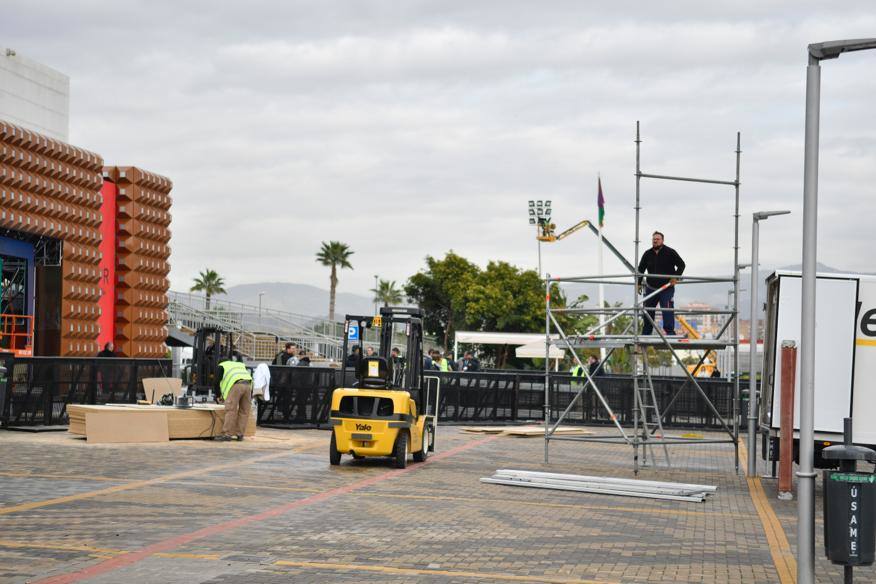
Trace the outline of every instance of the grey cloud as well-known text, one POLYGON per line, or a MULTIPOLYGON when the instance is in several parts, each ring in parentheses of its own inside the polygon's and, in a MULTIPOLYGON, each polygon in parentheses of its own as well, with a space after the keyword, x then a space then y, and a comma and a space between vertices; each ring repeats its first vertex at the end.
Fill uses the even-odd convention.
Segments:
MULTIPOLYGON (((542 2, 345 1, 273 2, 258 0, 245 3, 193 2, 49 2, 38 11, 28 2, 7 2, 0 34, 5 44, 72 75, 73 142, 103 153, 110 162, 135 163, 172 177, 175 183, 173 286, 184 287, 204 264, 220 270, 231 283, 281 279, 325 285, 327 274, 312 258, 321 240, 342 239, 355 248, 355 271, 342 274, 341 289, 361 292, 373 285, 373 273, 401 281, 422 266, 422 257, 452 248, 482 263, 495 258, 535 267, 535 242, 524 211, 527 198, 553 198, 561 228, 595 212, 595 175, 601 171, 608 201, 609 237, 632 256, 634 120, 643 120, 643 164, 649 171, 732 178, 735 131, 743 133, 741 247, 746 256, 752 210, 787 207, 796 214, 769 222, 762 232, 764 262, 799 263, 800 237, 804 52, 806 42, 871 34, 876 25, 870 2, 845 2, 840 9, 817 2, 542 2)), ((820 261, 842 268, 870 269, 868 216, 872 216, 876 128, 867 113, 876 83, 873 55, 858 55, 825 65, 820 261)), ((725 273, 732 257, 732 203, 729 189, 647 183, 643 189, 643 233, 659 224, 699 273, 725 273)), ((587 271, 597 245, 587 233, 545 248, 545 263, 554 272, 587 271)))

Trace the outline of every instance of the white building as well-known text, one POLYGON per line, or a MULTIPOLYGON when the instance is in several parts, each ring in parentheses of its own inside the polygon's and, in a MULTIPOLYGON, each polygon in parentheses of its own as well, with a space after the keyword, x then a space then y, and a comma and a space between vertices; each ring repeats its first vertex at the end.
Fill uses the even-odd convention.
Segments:
POLYGON ((70 86, 69 77, 44 65, 18 55, 15 50, 7 48, 0 51, 0 118, 48 136, 65 142, 69 141, 69 100, 70 86))

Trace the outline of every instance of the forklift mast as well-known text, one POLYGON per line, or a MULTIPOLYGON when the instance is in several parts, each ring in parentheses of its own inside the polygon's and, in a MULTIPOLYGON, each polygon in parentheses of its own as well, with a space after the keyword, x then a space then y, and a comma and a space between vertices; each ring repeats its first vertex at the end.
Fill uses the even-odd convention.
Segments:
MULTIPOLYGON (((350 326, 358 327, 360 355, 365 328, 381 328, 380 339, 379 356, 385 360, 390 370, 388 389, 399 389, 409 391, 418 403, 424 402, 423 361, 423 321, 422 312, 419 308, 405 307, 382 307, 378 316, 347 315, 345 319, 343 347, 344 360, 348 354, 350 326), (391 362, 391 355, 396 325, 404 324, 406 344, 403 348, 404 354, 398 362, 391 362)), ((345 379, 346 363, 342 369, 342 379, 345 379)), ((358 362, 355 368, 358 370, 358 362)))
POLYGON ((232 335, 216 327, 204 327, 196 330, 193 348, 192 364, 189 394, 208 393, 216 385, 215 372, 220 362, 232 356, 233 352, 232 335))

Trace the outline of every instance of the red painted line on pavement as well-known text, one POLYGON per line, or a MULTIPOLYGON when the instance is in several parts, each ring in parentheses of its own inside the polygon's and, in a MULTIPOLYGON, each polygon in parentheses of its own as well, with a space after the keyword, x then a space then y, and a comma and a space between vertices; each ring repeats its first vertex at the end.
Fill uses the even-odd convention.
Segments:
POLYGON ((393 477, 417 470, 433 462, 446 458, 496 439, 495 435, 486 438, 467 443, 428 458, 424 463, 415 464, 404 469, 397 469, 343 486, 334 488, 308 497, 268 509, 257 514, 245 516, 209 526, 192 532, 169 538, 134 551, 123 554, 77 571, 34 581, 33 584, 69 584, 91 578, 135 564, 151 556, 177 548, 193 541, 236 529, 255 522, 279 516, 299 507, 305 506, 367 487, 393 477))

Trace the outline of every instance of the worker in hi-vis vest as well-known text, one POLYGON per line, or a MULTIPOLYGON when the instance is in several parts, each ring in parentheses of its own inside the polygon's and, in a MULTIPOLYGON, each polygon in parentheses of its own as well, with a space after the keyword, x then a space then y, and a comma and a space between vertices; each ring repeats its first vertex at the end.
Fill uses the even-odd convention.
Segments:
POLYGON ((216 378, 218 382, 218 388, 225 405, 225 416, 221 435, 215 436, 214 440, 225 441, 230 441, 235 435, 240 442, 244 439, 244 433, 251 413, 252 403, 252 376, 243 363, 239 361, 227 360, 219 363, 216 378))
MULTIPOLYGON (((571 368, 569 372, 573 377, 578 378, 585 378, 584 368, 576 362, 576 364, 571 368)), ((573 381, 573 385, 580 385, 581 381, 577 379, 573 381)))

